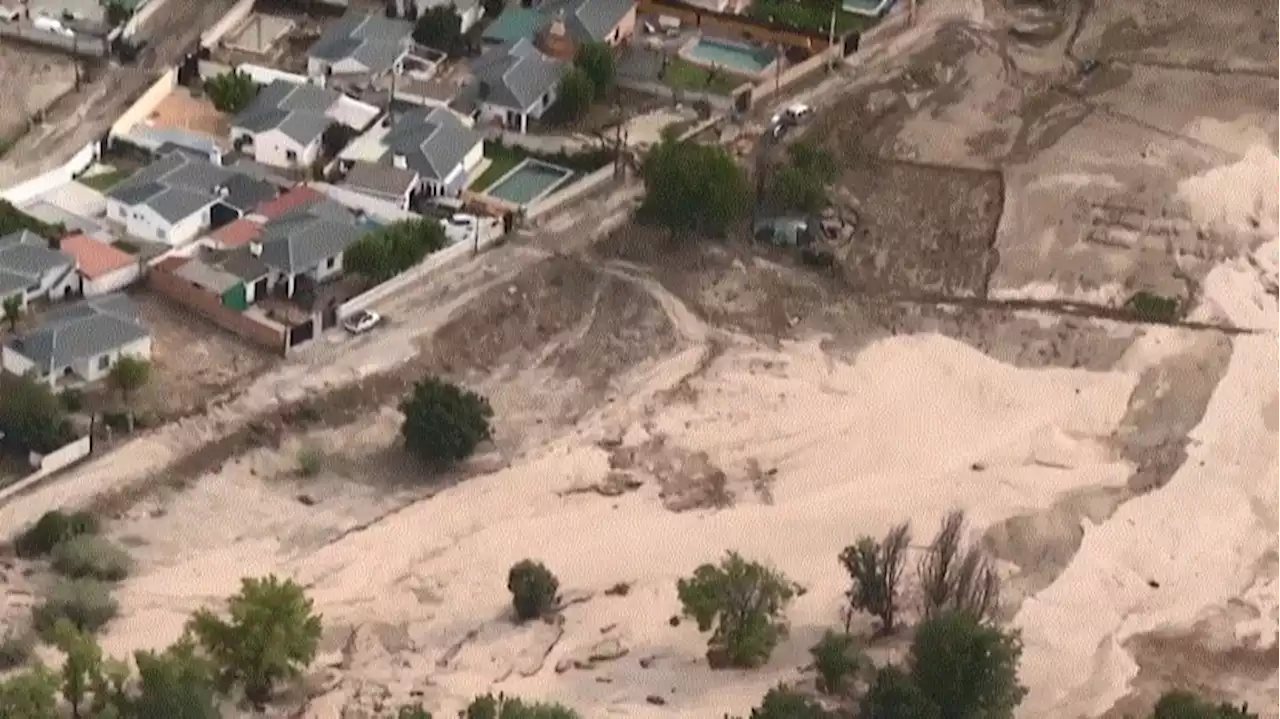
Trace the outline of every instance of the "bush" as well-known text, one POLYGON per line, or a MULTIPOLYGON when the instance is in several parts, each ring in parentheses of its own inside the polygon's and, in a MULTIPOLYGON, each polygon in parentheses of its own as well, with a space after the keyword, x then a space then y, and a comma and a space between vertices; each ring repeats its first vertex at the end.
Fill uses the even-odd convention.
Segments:
POLYGON ((475 698, 460 715, 460 719, 579 719, 580 715, 573 710, 557 703, 527 702, 517 697, 509 697, 500 693, 497 697, 487 694, 475 698))
POLYGON ((700 632, 713 631, 708 644, 707 658, 712 668, 753 668, 764 664, 778 643, 789 632, 784 610, 800 588, 775 569, 745 560, 735 552, 729 552, 718 565, 706 564, 699 566, 692 577, 677 580, 677 593, 685 615, 696 619, 700 632))
POLYGON ((54 569, 64 576, 75 579, 89 578, 107 581, 119 581, 128 575, 132 567, 132 560, 126 551, 103 537, 91 535, 81 535, 59 543, 52 552, 52 564, 54 569))
POLYGON ((479 444, 491 438, 489 419, 494 414, 487 400, 478 394, 435 377, 430 377, 415 384, 411 393, 399 406, 405 417, 401 430, 407 449, 425 460, 444 465, 463 460, 471 455, 479 444))
POLYGON ((321 471, 323 463, 323 458, 320 452, 313 448, 305 448, 299 451, 298 456, 299 472, 306 477, 312 477, 317 475, 321 471))
POLYGON ((25 664, 30 657, 34 648, 35 638, 31 631, 11 630, 0 639, 0 671, 6 671, 25 664))
POLYGON ((513 603, 518 620, 524 621, 546 615, 554 610, 559 583, 554 574, 539 562, 526 559, 514 565, 509 572, 507 586, 513 597, 513 603))
POLYGON ((819 690, 826 694, 839 694, 845 689, 849 679, 862 667, 863 659, 855 638, 849 634, 827 630, 820 641, 810 649, 819 678, 817 683, 819 690))
POLYGON ((78 536, 98 533, 99 527, 96 517, 84 512, 64 513, 58 509, 46 513, 32 526, 19 535, 15 543, 15 549, 20 557, 29 558, 44 556, 53 550, 58 544, 78 536))
POLYGON ((68 388, 59 393, 58 397, 64 409, 68 412, 79 412, 83 407, 83 395, 81 391, 73 388, 68 388))
POLYGON ((1179 318, 1180 311, 1178 299, 1165 297, 1144 291, 1140 291, 1133 295, 1125 304, 1125 308, 1144 320, 1155 322, 1172 322, 1179 318))
POLYGON ((116 615, 119 606, 110 593, 110 585, 94 579, 83 579, 67 580, 55 581, 50 587, 42 603, 33 608, 33 624, 42 637, 49 640, 59 619, 66 619, 79 631, 90 633, 100 628, 116 615))

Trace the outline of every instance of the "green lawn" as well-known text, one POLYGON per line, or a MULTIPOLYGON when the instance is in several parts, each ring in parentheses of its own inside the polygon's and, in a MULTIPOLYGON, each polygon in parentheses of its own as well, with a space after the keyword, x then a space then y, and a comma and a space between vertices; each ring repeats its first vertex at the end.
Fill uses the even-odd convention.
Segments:
POLYGON ((672 57, 668 63, 662 81, 671 88, 710 93, 718 95, 730 95, 732 91, 747 81, 740 77, 722 72, 712 76, 708 70, 678 57, 672 57))
POLYGON ((77 179, 82 184, 99 191, 105 191, 117 184, 122 180, 129 176, 126 172, 119 170, 113 170, 106 172, 90 176, 83 176, 77 179))
POLYGON ((474 192, 482 192, 522 161, 526 157, 525 153, 515 148, 502 147, 486 142, 484 154, 492 162, 489 166, 471 185, 469 189, 474 192))

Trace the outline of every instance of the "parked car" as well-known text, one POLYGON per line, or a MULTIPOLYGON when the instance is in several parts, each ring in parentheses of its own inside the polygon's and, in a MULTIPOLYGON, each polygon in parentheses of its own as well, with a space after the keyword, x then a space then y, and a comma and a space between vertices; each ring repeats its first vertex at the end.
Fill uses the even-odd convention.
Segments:
POLYGON ((371 330, 382 322, 382 318, 378 313, 368 310, 360 310, 346 319, 343 323, 343 327, 349 332, 354 335, 362 334, 371 330))
POLYGON ((451 244, 474 240, 480 220, 474 215, 462 213, 455 213, 441 221, 446 237, 451 244))

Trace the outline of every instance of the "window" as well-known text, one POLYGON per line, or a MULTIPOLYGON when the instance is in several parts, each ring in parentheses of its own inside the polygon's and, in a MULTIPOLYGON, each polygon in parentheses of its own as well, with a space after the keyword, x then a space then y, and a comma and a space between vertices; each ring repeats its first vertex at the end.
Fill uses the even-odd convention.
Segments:
POLYGON ((163 229, 158 229, 157 232, 158 238, 165 241, 167 232, 163 229))
POLYGON ((35 293, 39 291, 41 286, 38 282, 28 287, 26 291, 29 293, 35 293))
POLYGON ((297 162, 297 153, 292 150, 287 150, 285 154, 288 161, 293 162, 297 162))
POLYGON ((333 269, 336 265, 336 257, 330 257, 326 260, 325 265, 325 269, 333 269))
POLYGON ((111 363, 111 355, 103 355, 98 358, 98 370, 106 370, 110 367, 111 363))

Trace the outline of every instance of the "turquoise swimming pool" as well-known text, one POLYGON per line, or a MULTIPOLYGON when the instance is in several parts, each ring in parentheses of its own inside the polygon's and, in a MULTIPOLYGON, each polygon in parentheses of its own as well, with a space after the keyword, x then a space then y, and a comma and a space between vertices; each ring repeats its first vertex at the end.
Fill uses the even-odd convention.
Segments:
POLYGON ((486 192, 490 196, 519 205, 528 205, 550 193, 571 178, 575 174, 572 170, 535 159, 529 158, 514 167, 490 186, 486 192))
POLYGON ((683 54, 685 58, 703 66, 715 65, 730 70, 753 76, 760 74, 774 62, 775 56, 771 50, 761 47, 702 36, 687 48, 683 54))

